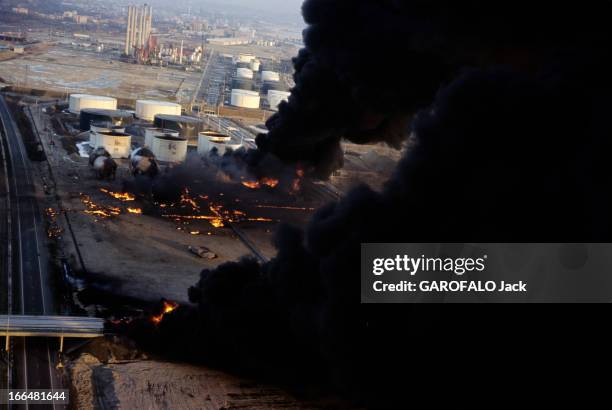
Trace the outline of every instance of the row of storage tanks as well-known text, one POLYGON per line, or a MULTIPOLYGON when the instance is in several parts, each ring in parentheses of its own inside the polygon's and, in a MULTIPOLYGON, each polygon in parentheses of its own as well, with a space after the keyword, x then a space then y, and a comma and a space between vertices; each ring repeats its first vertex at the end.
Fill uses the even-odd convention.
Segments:
MULTIPOLYGON (((82 110, 89 109, 96 109, 117 110, 117 99, 111 97, 82 94, 71 94, 69 101, 69 112, 76 114, 80 114, 82 110)), ((163 101, 147 100, 137 100, 135 114, 137 118, 149 121, 153 121, 156 114, 181 115, 181 104, 163 101)))
MULTIPOLYGON (((205 125, 204 121, 198 118, 180 115, 180 110, 166 110, 170 103, 146 100, 139 100, 141 111, 137 102, 136 117, 153 122, 153 126, 145 128, 145 140, 144 145, 152 151, 159 162, 179 163, 185 160, 189 143, 197 141, 197 149, 199 154, 205 154, 214 148, 218 149, 219 154, 223 154, 227 148, 237 149, 241 145, 231 144, 230 136, 210 131, 204 131, 205 125)), ((131 111, 116 109, 116 100, 108 97, 77 95, 71 95, 69 111, 79 114, 79 126, 82 131, 89 131, 89 145, 94 148, 103 147, 110 153, 112 158, 128 158, 131 152, 132 136, 125 132, 127 127, 133 124, 135 116, 131 111)))
POLYGON ((261 71, 261 93, 257 92, 254 82, 254 72, 259 72, 262 63, 253 55, 249 54, 241 54, 235 59, 236 67, 236 72, 232 83, 232 87, 230 104, 238 107, 255 109, 260 108, 261 102, 261 94, 267 97, 269 108, 276 111, 280 102, 288 100, 290 94, 284 87, 281 82, 279 73, 273 71, 265 70, 261 71))

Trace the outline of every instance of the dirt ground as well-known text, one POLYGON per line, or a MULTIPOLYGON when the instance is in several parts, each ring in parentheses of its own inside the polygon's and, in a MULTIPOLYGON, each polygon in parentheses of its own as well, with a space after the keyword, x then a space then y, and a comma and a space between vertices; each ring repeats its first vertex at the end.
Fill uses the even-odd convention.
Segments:
POLYGON ((102 54, 67 45, 50 45, 50 46, 29 52, 21 56, 0 62, 0 77, 11 83, 41 89, 48 89, 68 93, 86 93, 104 95, 128 99, 149 98, 173 99, 177 96, 179 100, 190 98, 201 77, 200 73, 183 71, 172 69, 130 64, 108 59, 102 54))
MULTIPOLYGON (((207 220, 177 222, 173 219, 147 214, 146 209, 152 205, 140 199, 126 202, 114 198, 100 189, 106 189, 113 192, 122 192, 123 182, 132 180, 126 160, 117 160, 119 166, 116 181, 101 181, 94 177, 87 160, 74 153, 69 155, 65 148, 70 137, 53 135, 50 116, 38 111, 40 107, 32 109, 49 160, 51 174, 46 177, 48 181, 56 180, 55 193, 59 199, 59 205, 54 208, 61 208, 68 216, 76 241, 72 240, 63 218, 57 218, 63 226, 62 246, 77 269, 112 283, 112 294, 153 302, 163 298, 174 300, 184 304, 187 300, 187 289, 198 281, 201 269, 215 267, 221 263, 236 260, 244 256, 255 256, 251 250, 229 226, 215 227, 207 220), (91 202, 97 206, 117 208, 117 214, 107 218, 86 213, 91 209, 91 202), (217 258, 209 260, 201 258, 188 251, 190 247, 206 247, 215 254, 217 258), (144 209, 143 215, 130 213, 128 208, 144 209)), ((304 210, 287 210, 281 211, 271 208, 260 208, 252 217, 265 217, 267 221, 247 221, 235 224, 266 258, 271 258, 277 253, 272 243, 274 232, 280 221, 287 221, 297 225, 305 224, 315 207, 304 210)), ((240 199, 235 197, 237 205, 240 199)))
POLYGON ((134 354, 134 349, 130 346, 126 347, 119 341, 100 338, 77 350, 72 354, 66 365, 71 397, 71 408, 79 409, 88 408, 145 409, 239 409, 348 409, 347 405, 333 399, 311 401, 297 398, 279 388, 232 376, 222 372, 207 368, 185 364, 151 360, 140 354, 134 354))

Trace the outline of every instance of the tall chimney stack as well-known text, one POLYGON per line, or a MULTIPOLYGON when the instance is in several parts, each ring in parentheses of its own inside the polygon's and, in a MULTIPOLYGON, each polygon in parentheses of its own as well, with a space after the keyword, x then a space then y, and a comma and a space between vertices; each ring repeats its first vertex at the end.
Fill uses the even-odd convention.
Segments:
POLYGON ((124 53, 125 55, 129 55, 131 50, 131 39, 132 21, 132 17, 133 13, 132 6, 128 6, 127 28, 126 31, 125 46, 124 53))

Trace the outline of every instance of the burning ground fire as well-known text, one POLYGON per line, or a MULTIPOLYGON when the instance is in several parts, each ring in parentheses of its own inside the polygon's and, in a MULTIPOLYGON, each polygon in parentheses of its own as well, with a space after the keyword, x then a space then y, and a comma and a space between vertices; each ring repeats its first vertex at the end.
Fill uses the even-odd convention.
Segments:
MULTIPOLYGON (((98 220, 120 215, 122 212, 122 208, 114 206, 96 204, 89 195, 81 193, 80 196, 82 203, 87 207, 83 212, 88 215, 95 216, 98 220)), ((102 188, 99 190, 123 202, 136 200, 132 194, 126 193, 117 193, 102 188)), ((135 207, 128 207, 124 210, 130 214, 142 214, 142 209, 135 207)))
POLYGON ((165 315, 173 311, 179 307, 178 303, 172 301, 164 300, 163 303, 163 307, 161 312, 159 315, 155 315, 151 316, 151 321, 155 324, 159 324, 163 319, 165 315))
MULTIPOLYGON (((188 189, 184 189, 180 199, 179 207, 186 209, 196 214, 163 213, 161 217, 171 219, 182 225, 188 225, 190 221, 204 220, 208 221, 213 228, 223 228, 228 224, 248 221, 251 222, 274 222, 272 218, 254 217, 248 217, 244 211, 235 209, 231 210, 226 208, 223 204, 212 202, 207 195, 200 195, 196 198, 192 197, 188 189), (210 213, 204 214, 200 213, 201 209, 207 209, 210 213), (200 205, 198 201, 205 202, 205 205, 200 205)), ((188 228, 188 232, 193 235, 199 235, 201 231, 188 228)), ((165 209, 169 207, 174 207, 174 204, 159 204, 160 208, 165 209)), ((178 229, 183 229, 180 225, 178 229)))
POLYGON ((127 193, 120 193, 114 192, 104 188, 100 188, 100 191, 107 194, 112 197, 119 200, 126 202, 135 200, 135 196, 133 194, 127 193))

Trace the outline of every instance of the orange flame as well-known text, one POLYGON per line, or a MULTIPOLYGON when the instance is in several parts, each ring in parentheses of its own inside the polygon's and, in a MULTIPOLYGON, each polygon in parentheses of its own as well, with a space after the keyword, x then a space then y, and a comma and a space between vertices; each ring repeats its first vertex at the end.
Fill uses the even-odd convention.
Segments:
POLYGON ((134 208, 128 207, 127 209, 128 213, 135 214, 142 214, 142 209, 140 208, 134 208))
POLYGON ((135 196, 129 193, 120 193, 114 192, 104 188, 100 188, 100 191, 122 201, 133 201, 135 200, 135 196))
POLYGON ((163 302, 163 307, 162 311, 159 315, 155 315, 151 317, 151 321, 156 324, 159 324, 162 320, 164 316, 165 315, 173 311, 178 308, 179 304, 173 301, 169 301, 165 300, 163 302))
POLYGON ((262 187, 262 186, 266 186, 270 188, 274 188, 278 186, 280 180, 276 179, 267 177, 264 177, 257 181, 241 181, 242 185, 251 189, 258 189, 262 187))

